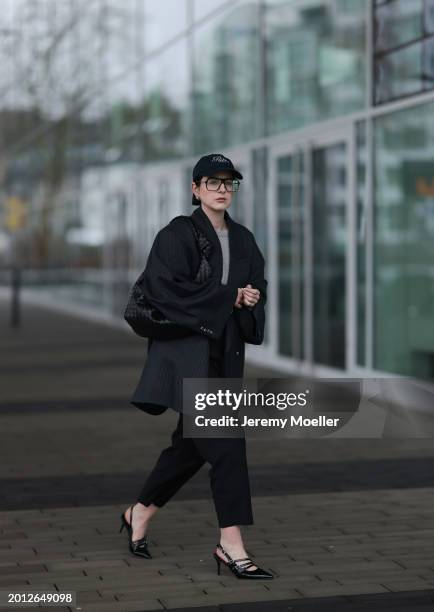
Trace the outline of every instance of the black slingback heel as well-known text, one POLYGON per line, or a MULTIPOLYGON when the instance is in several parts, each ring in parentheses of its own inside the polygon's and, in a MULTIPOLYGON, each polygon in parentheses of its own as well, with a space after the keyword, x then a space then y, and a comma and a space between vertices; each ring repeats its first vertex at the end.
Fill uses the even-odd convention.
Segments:
POLYGON ((254 570, 250 570, 246 569, 255 565, 249 557, 234 560, 230 556, 218 542, 217 548, 220 549, 229 561, 226 562, 214 552, 213 555, 217 563, 217 572, 220 576, 220 564, 222 563, 232 571, 237 578, 246 579, 274 579, 274 575, 259 567, 254 570))
POLYGON ((137 540, 133 541, 132 538, 133 529, 132 528, 132 523, 133 507, 132 505, 130 515, 130 522, 129 524, 125 518, 124 513, 121 514, 121 518, 122 524, 121 523, 120 533, 125 526, 128 533, 129 547, 130 551, 134 554, 141 557, 148 558, 152 558, 148 548, 148 539, 146 534, 141 538, 137 540))

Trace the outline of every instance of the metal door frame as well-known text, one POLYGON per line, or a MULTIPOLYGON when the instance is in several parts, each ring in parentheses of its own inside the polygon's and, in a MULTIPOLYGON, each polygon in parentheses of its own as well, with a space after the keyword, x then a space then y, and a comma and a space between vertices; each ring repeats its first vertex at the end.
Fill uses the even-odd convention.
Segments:
POLYGON ((347 244, 345 264, 345 316, 345 371, 352 371, 356 362, 357 319, 356 306, 356 202, 355 165, 356 147, 354 126, 350 121, 318 134, 312 132, 302 137, 290 139, 286 142, 270 146, 269 153, 269 178, 267 203, 268 207, 268 256, 270 263, 269 269, 270 329, 270 350, 274 360, 298 369, 307 374, 322 376, 334 376, 343 374, 340 369, 313 363, 313 287, 312 264, 312 206, 313 202, 312 179, 312 155, 314 150, 342 143, 346 144, 346 216, 347 244), (277 162, 280 157, 293 155, 299 152, 303 153, 306 178, 304 197, 304 269, 300 272, 305 276, 304 293, 304 306, 306 314, 304 325, 304 353, 305 357, 303 361, 281 355, 278 348, 279 324, 279 264, 277 236, 278 232, 278 221, 277 162))

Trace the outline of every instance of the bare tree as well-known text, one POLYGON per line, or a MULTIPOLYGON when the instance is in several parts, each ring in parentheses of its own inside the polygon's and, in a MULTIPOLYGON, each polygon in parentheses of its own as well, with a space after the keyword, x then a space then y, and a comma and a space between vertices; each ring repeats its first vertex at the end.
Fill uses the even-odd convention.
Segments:
POLYGON ((106 128, 107 101, 104 95, 108 81, 115 76, 114 71, 128 70, 134 60, 133 43, 124 35, 131 30, 130 24, 134 18, 133 3, 129 0, 123 2, 110 0, 10 0, 9 25, 13 24, 13 36, 0 36, 0 62, 5 67, 9 66, 9 70, 3 69, 0 80, 0 107, 2 130, 7 136, 7 158, 26 159, 29 171, 27 177, 34 176, 40 187, 41 195, 35 222, 36 257, 39 263, 48 262, 52 218, 58 196, 68 170, 68 154, 95 138, 103 143, 108 136, 106 128), (7 118, 13 119, 12 126, 8 125, 7 118))

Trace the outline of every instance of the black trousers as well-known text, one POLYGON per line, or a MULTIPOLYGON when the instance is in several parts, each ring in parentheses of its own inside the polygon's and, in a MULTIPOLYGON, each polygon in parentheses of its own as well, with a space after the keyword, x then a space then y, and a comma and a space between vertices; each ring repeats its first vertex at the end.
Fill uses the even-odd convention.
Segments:
MULTIPOLYGON (((161 452, 156 464, 146 481, 137 500, 145 505, 154 504, 160 507, 164 506, 179 489, 207 462, 211 465, 209 472, 211 486, 219 527, 253 524, 253 518, 246 452, 246 438, 183 438, 182 414, 180 414, 176 428, 171 436, 172 444, 161 452)), ((222 348, 220 342, 211 343, 209 377, 219 377, 221 370, 222 348)))

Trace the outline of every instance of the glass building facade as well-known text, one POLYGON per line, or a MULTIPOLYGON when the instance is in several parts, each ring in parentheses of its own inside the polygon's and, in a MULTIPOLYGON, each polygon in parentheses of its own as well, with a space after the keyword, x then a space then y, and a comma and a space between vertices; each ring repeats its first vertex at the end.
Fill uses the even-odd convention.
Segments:
POLYGON ((199 156, 212 152, 224 152, 239 166, 245 178, 229 213, 252 230, 265 257, 269 283, 266 338, 262 347, 249 347, 250 359, 298 372, 317 375, 362 375, 385 373, 434 380, 434 53, 434 0, 43 0, 6 0, 0 19, 0 261, 3 284, 7 281, 6 267, 15 261, 23 268, 26 284, 60 302, 85 304, 121 319, 129 288, 142 269, 156 232, 177 214, 191 214, 191 170, 199 156))

